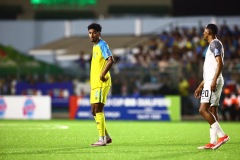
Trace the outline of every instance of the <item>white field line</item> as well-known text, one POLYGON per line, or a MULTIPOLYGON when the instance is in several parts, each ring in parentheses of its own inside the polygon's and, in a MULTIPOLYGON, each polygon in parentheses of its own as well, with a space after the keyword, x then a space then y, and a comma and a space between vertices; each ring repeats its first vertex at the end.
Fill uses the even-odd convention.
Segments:
POLYGON ((17 124, 0 124, 0 129, 16 129, 20 130, 18 129, 29 130, 47 130, 62 129, 69 129, 69 126, 63 125, 44 125, 46 124, 42 125, 23 125, 19 124, 15 123, 17 124), (13 127, 14 128, 9 128, 9 127, 13 127))

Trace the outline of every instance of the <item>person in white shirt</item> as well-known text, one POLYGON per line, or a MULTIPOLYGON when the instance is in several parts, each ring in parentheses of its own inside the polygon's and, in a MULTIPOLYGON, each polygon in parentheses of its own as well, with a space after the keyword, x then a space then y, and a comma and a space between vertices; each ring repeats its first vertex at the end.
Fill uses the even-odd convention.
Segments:
POLYGON ((203 80, 195 91, 193 95, 197 98, 201 98, 200 103, 199 113, 205 118, 210 125, 210 142, 204 146, 198 147, 198 149, 218 149, 221 145, 226 143, 230 139, 228 135, 226 135, 220 126, 218 116, 218 110, 219 102, 222 90, 224 84, 224 80, 222 75, 222 71, 224 63, 224 49, 222 44, 220 40, 218 40, 216 36, 218 31, 218 27, 214 24, 208 24, 204 30, 203 37, 209 44, 205 57, 203 69, 203 80))

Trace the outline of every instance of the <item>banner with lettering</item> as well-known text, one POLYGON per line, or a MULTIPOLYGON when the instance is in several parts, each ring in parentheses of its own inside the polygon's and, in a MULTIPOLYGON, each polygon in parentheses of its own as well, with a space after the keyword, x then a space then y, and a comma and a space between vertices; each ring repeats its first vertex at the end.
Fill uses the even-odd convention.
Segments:
MULTIPOLYGON (((150 120, 171 121, 180 121, 180 96, 170 96, 148 97, 115 97, 113 96, 108 98, 107 102, 104 108, 104 111, 106 119, 129 120, 150 120)), ((70 119, 92 119, 91 107, 89 97, 83 97, 72 96, 70 99, 70 119)))

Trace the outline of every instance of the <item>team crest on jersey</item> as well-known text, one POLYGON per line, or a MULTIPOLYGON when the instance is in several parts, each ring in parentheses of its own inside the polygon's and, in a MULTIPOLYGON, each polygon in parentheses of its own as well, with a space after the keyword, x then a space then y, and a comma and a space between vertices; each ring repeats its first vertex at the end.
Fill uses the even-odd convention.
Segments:
POLYGON ((216 47, 214 50, 215 55, 216 54, 220 53, 219 52, 219 51, 216 47))
POLYGON ((111 53, 109 49, 107 51, 107 55, 110 56, 111 56, 111 53))
POLYGON ((98 89, 95 93, 95 99, 97 99, 99 95, 98 89))

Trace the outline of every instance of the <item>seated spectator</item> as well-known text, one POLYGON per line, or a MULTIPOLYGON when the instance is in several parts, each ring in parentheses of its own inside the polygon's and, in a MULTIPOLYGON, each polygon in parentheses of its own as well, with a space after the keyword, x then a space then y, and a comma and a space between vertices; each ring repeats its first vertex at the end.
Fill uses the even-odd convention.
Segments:
POLYGON ((223 105, 221 109, 222 113, 222 117, 224 121, 228 121, 228 120, 232 121, 236 120, 236 96, 232 93, 230 89, 226 88, 224 90, 224 94, 223 105))

